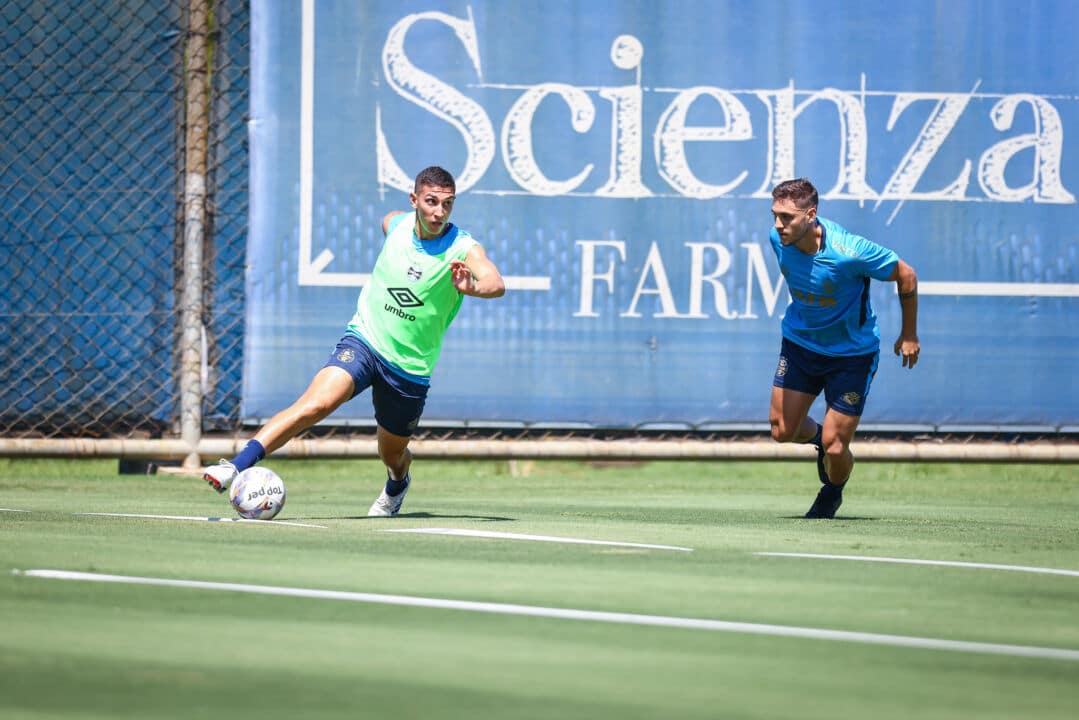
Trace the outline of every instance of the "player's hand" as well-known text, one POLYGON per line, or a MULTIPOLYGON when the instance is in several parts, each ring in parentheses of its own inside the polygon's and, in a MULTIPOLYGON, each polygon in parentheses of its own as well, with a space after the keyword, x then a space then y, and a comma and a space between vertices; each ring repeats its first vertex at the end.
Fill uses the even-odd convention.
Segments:
POLYGON ((472 294, 475 284, 475 279, 467 265, 463 261, 455 260, 450 263, 453 285, 461 294, 472 294))
POLYGON ((900 336, 895 343, 894 348, 895 354, 902 357, 902 367, 913 368, 918 360, 920 352, 920 344, 917 336, 900 336))

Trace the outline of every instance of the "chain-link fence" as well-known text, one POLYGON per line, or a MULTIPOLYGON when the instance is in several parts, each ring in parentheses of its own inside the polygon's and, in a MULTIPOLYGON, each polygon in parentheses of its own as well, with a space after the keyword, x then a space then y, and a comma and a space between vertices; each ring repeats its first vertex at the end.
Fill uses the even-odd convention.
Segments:
POLYGON ((248 0, 214 2, 213 71, 209 132, 209 176, 210 200, 208 210, 210 244, 206 267, 205 319, 209 341, 206 354, 203 428, 207 431, 234 431, 239 428, 242 379, 244 324, 244 273, 247 238, 248 202, 248 165, 247 125, 250 53, 249 6, 248 0))
MULTIPOLYGON (((0 290, 0 442, 48 442, 45 455, 84 451, 76 442, 88 438, 117 443, 91 451, 142 457, 188 457, 194 441, 205 452, 226 455, 246 432, 240 417, 244 322, 244 277, 248 199, 247 113, 249 92, 250 18, 248 0, 83 0, 0 0, 0 290), (205 113, 192 115, 192 88, 205 89, 205 113), (192 150, 200 152, 197 183, 191 176, 192 150), (194 422, 195 438, 184 435, 185 415, 194 422), (192 223, 192 203, 200 209, 192 223)), ((647 428, 624 430, 506 427, 479 429, 465 425, 427 428, 416 439, 432 453, 501 456, 650 456, 729 457, 769 456, 767 426, 741 429, 647 428)), ((882 442, 974 444, 989 440, 1003 446, 1070 443, 1074 455, 1074 439, 1048 430, 1041 432, 896 433, 877 438, 882 442)), ((373 454, 373 429, 326 425, 308 431, 297 445, 334 441, 315 450, 318 454, 373 454)), ((1060 459, 1060 451, 1049 448, 1047 459, 1060 459)))
MULTIPOLYGON (((191 14, 187 2, 2 0, 0 6, 0 260, 4 274, 0 298, 0 436, 25 438, 159 436, 175 433, 180 411, 178 385, 185 160, 185 74, 191 14)), ((209 424, 236 423, 242 358, 243 274, 246 215, 246 113, 249 35, 247 2, 229 1, 208 5, 209 100, 203 314, 205 333, 200 333, 206 420, 209 424)))

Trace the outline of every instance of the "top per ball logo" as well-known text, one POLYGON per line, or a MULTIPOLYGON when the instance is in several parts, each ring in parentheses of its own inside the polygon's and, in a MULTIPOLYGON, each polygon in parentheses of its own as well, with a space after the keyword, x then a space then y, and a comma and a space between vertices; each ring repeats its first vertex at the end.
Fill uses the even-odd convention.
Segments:
POLYGON ((229 493, 231 504, 240 516, 247 519, 270 520, 277 516, 285 504, 286 490, 282 479, 274 472, 268 468, 256 466, 243 471, 232 481, 229 493))

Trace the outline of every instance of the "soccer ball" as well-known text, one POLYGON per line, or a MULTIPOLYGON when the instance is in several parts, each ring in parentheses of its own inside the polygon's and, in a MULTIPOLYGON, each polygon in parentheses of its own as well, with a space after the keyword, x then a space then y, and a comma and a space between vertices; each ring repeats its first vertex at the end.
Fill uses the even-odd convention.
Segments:
POLYGON ((273 471, 265 467, 255 466, 240 472, 231 484, 229 492, 230 502, 240 516, 247 519, 271 520, 279 513, 285 504, 286 492, 283 480, 273 471))

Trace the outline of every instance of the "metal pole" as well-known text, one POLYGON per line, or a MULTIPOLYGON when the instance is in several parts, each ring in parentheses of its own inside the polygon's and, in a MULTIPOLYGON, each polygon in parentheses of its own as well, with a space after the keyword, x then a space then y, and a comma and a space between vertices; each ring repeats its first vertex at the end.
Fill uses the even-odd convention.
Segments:
POLYGON ((186 449, 183 464, 185 469, 194 470, 202 463, 198 451, 202 428, 202 407, 201 354, 203 302, 203 249, 205 229, 207 155, 208 147, 208 80, 207 47, 210 0, 190 0, 184 80, 185 94, 185 162, 183 251, 181 314, 180 395, 181 439, 186 449))
MULTIPOLYGON (((416 440, 410 445, 418 457, 450 459, 492 460, 532 459, 599 460, 807 461, 814 457, 812 447, 777 443, 767 440, 706 441, 698 440, 605 440, 583 439, 555 440, 416 440)), ((867 441, 855 443, 853 448, 859 462, 1024 463, 1079 464, 1079 442, 1031 442, 1018 444, 998 442, 867 441)), ((0 438, 0 457, 116 457, 132 459, 185 460, 191 447, 181 440, 122 438, 100 439, 89 438, 45 439, 0 438)), ((296 438, 274 453, 272 458, 377 458, 377 442, 371 438, 296 438)), ((238 453, 247 439, 202 437, 196 449, 202 455, 227 457, 238 453)))

